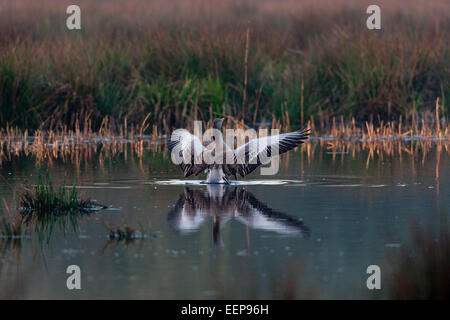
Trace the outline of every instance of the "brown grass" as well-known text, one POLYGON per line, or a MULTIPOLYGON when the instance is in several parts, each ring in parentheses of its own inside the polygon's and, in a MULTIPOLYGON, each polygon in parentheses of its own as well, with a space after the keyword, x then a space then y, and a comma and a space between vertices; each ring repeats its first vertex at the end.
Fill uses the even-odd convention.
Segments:
POLYGON ((10 125, 28 129, 74 130, 77 124, 98 131, 105 118, 133 126, 141 124, 144 116, 151 113, 148 122, 166 134, 171 126, 185 126, 195 119, 206 121, 216 115, 231 115, 248 123, 286 118, 294 127, 314 117, 316 123, 326 122, 334 117, 374 123, 396 121, 417 122, 417 112, 434 110, 435 99, 441 98, 441 117, 447 117, 449 110, 444 98, 448 96, 449 64, 449 4, 444 0, 379 1, 382 11, 382 31, 370 31, 365 27, 366 9, 370 1, 286 0, 241 1, 237 0, 187 1, 176 0, 128 1, 126 5, 119 1, 80 0, 83 29, 79 32, 68 32, 64 26, 65 10, 71 1, 0 0, 0 92, 0 126, 10 125))

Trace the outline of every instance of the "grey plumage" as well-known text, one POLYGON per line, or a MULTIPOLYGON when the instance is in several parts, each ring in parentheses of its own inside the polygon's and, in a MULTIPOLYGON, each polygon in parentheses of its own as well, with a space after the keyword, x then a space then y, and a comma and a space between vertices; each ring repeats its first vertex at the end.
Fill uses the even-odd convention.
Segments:
MULTIPOLYGON (((284 153, 296 147, 308 139, 310 134, 310 129, 302 129, 297 131, 252 139, 247 143, 235 149, 231 149, 223 140, 215 141, 220 147, 212 149, 205 148, 198 137, 183 129, 177 129, 170 137, 168 141, 169 152, 178 151, 179 155, 182 160, 180 166, 186 178, 192 175, 196 175, 208 169, 208 182, 213 183, 228 183, 228 179, 232 176, 237 177, 237 175, 244 177, 253 171, 268 160, 274 155, 284 153), (205 156, 210 156, 217 153, 223 159, 222 163, 206 163, 204 160, 205 156), (224 161, 232 158, 231 162, 224 161)), ((223 122, 223 118, 214 119, 213 128, 221 130, 223 122)))

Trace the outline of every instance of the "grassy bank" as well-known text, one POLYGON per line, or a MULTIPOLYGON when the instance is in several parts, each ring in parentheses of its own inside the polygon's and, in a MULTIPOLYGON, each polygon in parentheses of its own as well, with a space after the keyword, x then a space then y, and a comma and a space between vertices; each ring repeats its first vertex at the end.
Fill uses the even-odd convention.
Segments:
POLYGON ((0 1, 0 128, 9 125, 30 129, 80 125, 99 129, 106 115, 120 123, 139 124, 150 111, 149 123, 163 127, 183 125, 193 119, 208 119, 216 114, 243 117, 250 123, 288 117, 291 125, 305 123, 312 118, 317 122, 324 122, 335 116, 360 120, 414 120, 417 111, 434 110, 438 96, 440 100, 440 113, 445 119, 450 111, 446 98, 449 94, 450 56, 450 32, 449 5, 444 0, 382 2, 382 31, 370 31, 365 26, 367 2, 361 1, 230 1, 128 1, 126 5, 118 1, 77 1, 82 10, 82 31, 68 31, 65 26, 65 9, 72 2, 51 0, 38 1, 0 1))

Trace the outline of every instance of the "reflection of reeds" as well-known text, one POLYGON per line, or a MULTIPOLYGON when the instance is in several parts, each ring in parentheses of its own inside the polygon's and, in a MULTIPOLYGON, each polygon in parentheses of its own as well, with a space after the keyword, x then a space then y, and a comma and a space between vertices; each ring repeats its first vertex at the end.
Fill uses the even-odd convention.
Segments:
POLYGON ((272 295, 271 299, 293 300, 304 299, 320 299, 322 294, 320 288, 316 285, 308 284, 304 274, 306 274, 306 266, 304 266, 302 262, 296 262, 290 261, 287 265, 285 272, 281 275, 286 276, 279 279, 271 279, 272 283, 271 287, 272 291, 272 295))
POLYGON ((20 253, 21 243, 22 238, 26 231, 22 223, 22 218, 20 214, 14 215, 9 208, 5 200, 6 199, 2 199, 4 208, 7 213, 0 218, 0 248, 3 254, 11 250, 16 250, 19 257, 20 253))
MULTIPOLYGON (((99 170, 104 170, 106 162, 119 155, 133 164, 136 156, 139 161, 138 166, 143 173, 149 173, 149 166, 144 165, 145 155, 150 153, 153 159, 152 163, 169 164, 165 159, 169 157, 165 143, 167 137, 161 134, 157 126, 153 124, 152 135, 145 135, 143 131, 151 125, 144 121, 139 127, 130 126, 126 121, 121 125, 114 124, 110 119, 105 119, 99 133, 88 129, 82 130, 36 131, 33 136, 16 128, 0 129, 0 167, 4 161, 9 161, 16 157, 33 156, 39 164, 45 162, 47 166, 52 166, 55 161, 72 164, 78 171, 82 165, 98 161, 99 170)), ((422 165, 430 153, 436 151, 436 180, 439 181, 440 159, 441 152, 450 155, 450 128, 442 118, 439 126, 435 124, 436 114, 421 114, 416 127, 419 131, 412 136, 413 125, 401 122, 382 124, 378 126, 368 122, 363 126, 357 125, 355 120, 346 123, 342 117, 339 121, 333 120, 328 127, 323 124, 316 126, 309 120, 308 125, 314 134, 311 140, 297 148, 301 155, 301 168, 303 168, 305 155, 307 165, 311 164, 315 157, 320 156, 325 152, 332 154, 332 161, 343 161, 345 156, 354 159, 358 156, 366 155, 366 168, 374 161, 380 162, 389 157, 397 157, 401 163, 406 156, 412 160, 421 158, 422 165)), ((287 123, 274 119, 271 125, 260 124, 259 128, 277 128, 282 132, 290 130, 287 123)), ((247 129, 248 127, 239 120, 229 116, 225 127, 247 129)), ((282 168, 288 166, 290 157, 288 152, 280 164, 282 168)), ((203 126, 208 127, 210 123, 203 126)))
POLYGON ((448 300, 450 297, 450 241, 448 228, 444 228, 437 239, 433 234, 414 228, 413 233, 414 238, 412 243, 402 249, 399 258, 391 258, 392 275, 388 281, 389 287, 389 297, 392 299, 437 299, 448 300))
POLYGON ((24 231, 22 226, 22 222, 19 214, 18 219, 12 221, 12 220, 5 217, 2 217, 1 221, 0 222, 0 237, 4 239, 6 238, 9 239, 18 239, 22 236, 24 231))
POLYGON ((309 261, 291 259, 286 261, 275 271, 271 272, 270 276, 264 275, 264 277, 257 273, 258 268, 252 268, 251 263, 240 265, 239 272, 246 281, 242 282, 235 281, 230 283, 230 287, 227 286, 228 281, 217 286, 217 298, 222 299, 254 299, 290 300, 311 299, 321 299, 323 294, 318 283, 309 279, 306 276, 307 272, 306 270, 309 265, 309 261))

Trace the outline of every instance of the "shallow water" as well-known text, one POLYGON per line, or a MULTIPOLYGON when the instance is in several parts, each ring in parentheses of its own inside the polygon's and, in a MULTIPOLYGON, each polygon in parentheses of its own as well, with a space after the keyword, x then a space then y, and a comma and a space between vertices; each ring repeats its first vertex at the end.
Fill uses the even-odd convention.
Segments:
POLYGON ((76 183, 82 194, 110 208, 78 219, 78 233, 69 228, 63 232, 56 225, 47 243, 32 235, 21 240, 19 245, 2 247, 0 263, 0 298, 148 298, 152 299, 281 298, 384 298, 389 296, 387 289, 392 267, 402 250, 411 246, 411 237, 418 227, 438 235, 442 223, 448 223, 448 209, 450 178, 449 154, 432 147, 425 156, 418 151, 414 155, 390 156, 375 155, 369 162, 367 151, 336 153, 318 147, 310 158, 299 150, 283 156, 279 173, 274 176, 260 176, 258 170, 244 180, 227 187, 205 185, 199 177, 185 181, 179 169, 170 163, 167 154, 145 151, 142 157, 121 153, 111 156, 100 153, 86 158, 37 162, 32 156, 22 156, 3 161, 0 167, 0 194, 2 211, 17 207, 18 190, 25 181, 33 182, 40 169, 48 169, 55 183, 70 185, 76 183), (144 237, 130 242, 110 240, 104 222, 144 229, 144 237), (376 264, 382 268, 382 290, 368 290, 366 286, 366 267, 376 264), (66 286, 66 268, 70 265, 79 265, 82 273, 82 290, 68 290, 66 286))

